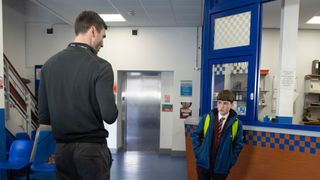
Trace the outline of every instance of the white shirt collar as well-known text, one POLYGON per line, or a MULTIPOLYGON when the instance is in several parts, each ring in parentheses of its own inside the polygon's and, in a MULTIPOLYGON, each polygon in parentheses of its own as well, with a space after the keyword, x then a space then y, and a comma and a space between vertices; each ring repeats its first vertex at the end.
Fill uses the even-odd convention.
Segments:
POLYGON ((219 112, 218 115, 218 119, 221 120, 219 119, 224 118, 224 121, 227 120, 228 117, 230 113, 229 113, 225 115, 221 115, 219 112))

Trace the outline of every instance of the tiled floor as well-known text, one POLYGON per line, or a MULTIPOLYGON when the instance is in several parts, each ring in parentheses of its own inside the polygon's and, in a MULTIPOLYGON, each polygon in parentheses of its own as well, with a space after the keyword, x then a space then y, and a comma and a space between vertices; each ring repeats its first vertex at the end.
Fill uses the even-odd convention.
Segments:
POLYGON ((186 180, 186 163, 185 156, 173 156, 165 154, 161 154, 154 152, 129 151, 128 151, 126 152, 120 152, 116 154, 113 154, 113 164, 111 170, 111 180, 186 180))
MULTIPOLYGON (((111 170, 111 180, 186 180, 186 163, 185 156, 174 156, 166 154, 160 154, 155 152, 133 151, 129 151, 125 152, 119 152, 113 155, 113 164, 111 170)), ((30 179, 43 180, 54 180, 54 174, 40 173, 34 173, 30 175, 30 179)), ((24 178, 16 178, 19 179, 26 179, 24 178)))

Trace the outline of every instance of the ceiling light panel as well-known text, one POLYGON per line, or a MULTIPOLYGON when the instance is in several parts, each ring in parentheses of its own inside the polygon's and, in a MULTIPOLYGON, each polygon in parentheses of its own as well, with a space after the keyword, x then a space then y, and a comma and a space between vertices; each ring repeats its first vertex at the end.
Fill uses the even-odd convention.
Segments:
POLYGON ((106 22, 122 22, 126 21, 121 14, 99 14, 102 19, 106 22))

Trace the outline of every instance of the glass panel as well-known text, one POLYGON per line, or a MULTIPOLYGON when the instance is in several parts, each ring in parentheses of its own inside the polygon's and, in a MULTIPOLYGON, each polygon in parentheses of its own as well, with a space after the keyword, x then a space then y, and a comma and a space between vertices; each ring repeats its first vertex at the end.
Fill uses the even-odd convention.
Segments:
POLYGON ((277 87, 276 76, 278 71, 279 65, 279 54, 280 30, 279 30, 281 18, 281 1, 271 1, 263 4, 263 21, 262 38, 261 49, 260 72, 259 92, 258 113, 258 120, 261 122, 271 122, 270 120, 274 119, 276 115, 277 101, 277 87))
POLYGON ((236 100, 233 105, 233 109, 239 114, 237 115, 246 115, 246 108, 247 92, 248 70, 248 62, 239 62, 237 63, 214 64, 212 67, 212 93, 211 108, 213 108, 217 107, 217 97, 219 92, 225 89, 229 89, 230 90, 234 93, 236 100))
POLYGON ((251 16, 251 12, 246 12, 238 14, 214 19, 214 22, 215 26, 214 37, 214 50, 222 49, 227 48, 243 46, 247 46, 250 45, 250 34, 251 16))
MULTIPOLYGON (((309 24, 305 23, 312 17, 305 14, 315 14, 318 10, 320 5, 320 1, 317 1, 317 5, 306 0, 300 1, 298 37, 296 55, 297 59, 291 62, 296 63, 296 85, 294 88, 293 106, 287 104, 286 108, 291 109, 293 113, 286 116, 293 116, 292 124, 316 125, 320 125, 320 95, 309 91, 310 89, 317 88, 320 92, 320 80, 317 76, 313 76, 313 74, 320 74, 319 55, 319 34, 319 30, 314 31, 309 29, 318 29, 316 24, 309 24), (309 8, 314 6, 314 11, 309 8)), ((276 116, 280 116, 277 110, 280 105, 277 96, 279 85, 279 78, 281 73, 279 69, 281 51, 281 41, 285 43, 286 39, 281 40, 281 26, 282 15, 281 11, 282 7, 282 1, 272 1, 263 4, 262 31, 261 54, 260 68, 259 105, 259 113, 258 120, 262 122, 271 123, 276 123, 277 121, 276 116)))
POLYGON ((260 69, 260 77, 259 96, 259 101, 258 108, 259 106, 258 112, 259 112, 258 116, 258 120, 262 122, 265 121, 267 122, 269 117, 269 120, 275 117, 276 107, 276 94, 274 90, 276 85, 274 81, 275 77, 271 74, 269 74, 269 69, 260 69))

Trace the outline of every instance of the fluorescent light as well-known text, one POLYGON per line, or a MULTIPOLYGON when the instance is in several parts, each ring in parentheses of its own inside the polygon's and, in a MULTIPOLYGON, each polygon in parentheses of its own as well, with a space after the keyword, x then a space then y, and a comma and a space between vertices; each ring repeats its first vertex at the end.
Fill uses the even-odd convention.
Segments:
POLYGON ((307 20, 307 24, 320 24, 320 16, 316 16, 312 17, 308 22, 307 20))
POLYGON ((99 14, 102 19, 106 22, 122 22, 126 21, 121 14, 99 14))
POLYGON ((139 72, 130 72, 130 75, 133 76, 141 76, 141 73, 139 72))

